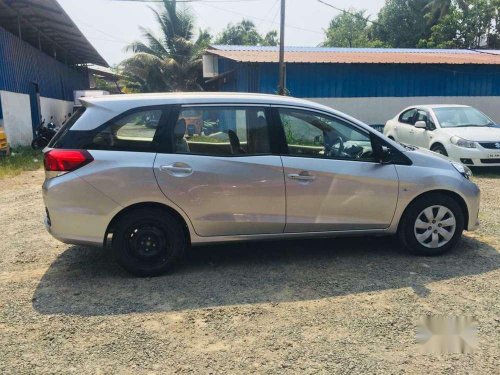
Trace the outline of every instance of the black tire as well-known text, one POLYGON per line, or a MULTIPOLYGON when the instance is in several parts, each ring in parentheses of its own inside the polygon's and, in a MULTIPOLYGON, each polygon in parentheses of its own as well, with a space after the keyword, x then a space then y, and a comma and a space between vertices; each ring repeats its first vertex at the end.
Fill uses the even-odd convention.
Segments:
POLYGON ((431 147, 431 151, 438 153, 445 156, 448 156, 448 154, 445 148, 440 144, 436 144, 431 147))
POLYGON ((131 211, 119 219, 114 228, 112 240, 112 251, 117 263, 130 273, 139 276, 157 276, 166 273, 184 253, 187 243, 186 235, 182 223, 176 218, 164 210, 156 208, 144 208, 131 211))
POLYGON ((37 150, 43 149, 47 144, 43 138, 34 138, 31 144, 32 149, 37 150))
MULTIPOLYGON (((410 204, 404 213, 399 226, 398 235, 400 242, 406 250, 413 254, 423 256, 435 256, 440 255, 454 248, 460 239, 464 229, 465 221, 464 214, 462 209, 456 200, 444 194, 436 193, 423 196, 410 204), (451 211, 455 220, 455 227, 454 234, 448 242, 439 247, 431 248, 424 246, 417 239, 417 231, 425 232, 431 228, 431 225, 437 225, 429 222, 429 229, 416 229, 417 219, 422 219, 421 213, 427 208, 434 206, 443 206, 451 211)), ((445 239, 438 233, 439 242, 445 239)), ((432 229, 431 232, 436 233, 432 229)))

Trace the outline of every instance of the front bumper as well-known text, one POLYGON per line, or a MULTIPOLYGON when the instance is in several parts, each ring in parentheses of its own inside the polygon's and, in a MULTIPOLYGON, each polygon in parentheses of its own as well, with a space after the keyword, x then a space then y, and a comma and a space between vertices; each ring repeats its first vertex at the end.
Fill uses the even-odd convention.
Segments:
POLYGON ((468 222, 466 228, 469 231, 473 231, 477 230, 480 224, 479 220, 480 202, 481 195, 479 187, 475 184, 471 182, 471 188, 468 195, 466 199, 466 203, 468 211, 468 222))
POLYGON ((479 145, 473 149, 465 148, 454 145, 450 145, 447 150, 449 157, 454 160, 468 166, 479 167, 493 167, 500 166, 500 149, 486 149, 479 145))

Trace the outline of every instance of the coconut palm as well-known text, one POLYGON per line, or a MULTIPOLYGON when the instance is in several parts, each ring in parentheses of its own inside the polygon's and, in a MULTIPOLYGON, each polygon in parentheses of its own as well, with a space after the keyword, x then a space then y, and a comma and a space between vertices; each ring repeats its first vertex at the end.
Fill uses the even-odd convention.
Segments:
POLYGON ((430 24, 435 24, 441 19, 449 13, 454 1, 455 1, 458 6, 463 10, 468 8, 467 0, 434 0, 430 0, 423 10, 427 11, 428 20, 430 24))
POLYGON ((174 2, 167 0, 163 0, 162 10, 152 9, 161 30, 161 36, 158 37, 148 29, 141 27, 145 41, 137 41, 127 46, 125 50, 134 52, 134 56, 122 62, 120 66, 122 73, 125 77, 124 85, 132 91, 147 92, 170 91, 186 91, 201 90, 202 74, 202 54, 210 42, 211 38, 207 31, 200 30, 198 37, 194 41, 194 18, 187 8, 177 10, 174 2))

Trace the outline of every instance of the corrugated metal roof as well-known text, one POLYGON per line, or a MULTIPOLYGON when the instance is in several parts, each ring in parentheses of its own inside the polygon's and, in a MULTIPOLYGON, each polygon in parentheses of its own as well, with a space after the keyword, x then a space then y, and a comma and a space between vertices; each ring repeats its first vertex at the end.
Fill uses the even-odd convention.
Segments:
POLYGON ((107 63, 86 38, 56 0, 0 0, 0 27, 19 37, 19 20, 21 28, 21 39, 44 52, 50 56, 55 57, 60 61, 69 65, 90 63, 107 67, 107 63))
POLYGON ((21 40, 9 32, 0 27, 0 90, 4 90, 14 92, 28 94, 33 90, 33 84, 38 84, 41 96, 69 101, 73 101, 73 90, 87 89, 89 85, 88 73, 86 69, 82 67, 71 67, 56 60, 21 40))
MULTIPOLYGON (((401 49, 355 48, 332 48, 310 47, 285 47, 285 63, 324 63, 381 64, 477 64, 500 65, 500 55, 487 51, 438 49, 401 49)), ((239 62, 275 63, 279 62, 278 47, 234 46, 226 46, 214 45, 206 52, 239 62)))

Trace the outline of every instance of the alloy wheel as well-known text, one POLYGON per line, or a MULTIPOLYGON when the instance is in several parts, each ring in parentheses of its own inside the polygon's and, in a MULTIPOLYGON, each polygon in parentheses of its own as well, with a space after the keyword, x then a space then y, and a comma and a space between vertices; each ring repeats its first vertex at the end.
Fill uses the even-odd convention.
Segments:
POLYGON ((417 240, 422 246, 429 248, 439 248, 447 244, 454 236, 456 229, 456 219, 452 211, 447 207, 440 205, 435 205, 425 209, 418 215, 414 225, 414 233, 417 240))

